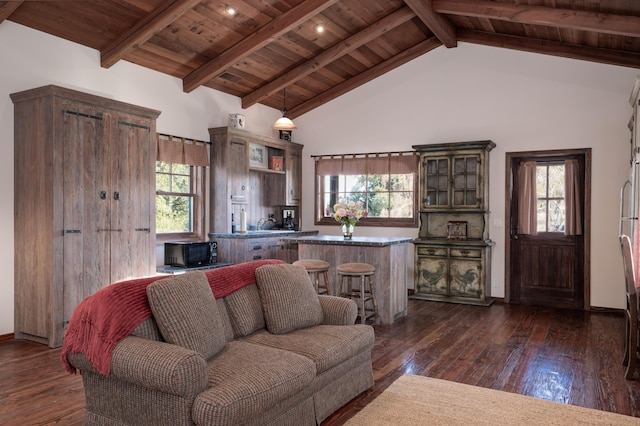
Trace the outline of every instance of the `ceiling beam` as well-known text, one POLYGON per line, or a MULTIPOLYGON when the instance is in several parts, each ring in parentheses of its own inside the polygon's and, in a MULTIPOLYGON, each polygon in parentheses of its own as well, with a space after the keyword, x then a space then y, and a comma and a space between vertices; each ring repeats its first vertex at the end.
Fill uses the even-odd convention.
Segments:
POLYGON ((117 38, 108 44, 101 52, 101 66, 105 68, 109 68, 139 46, 147 41, 157 33, 165 28, 184 14, 200 3, 201 0, 166 0, 160 5, 154 11, 143 18, 135 25, 124 32, 117 38))
POLYGON ((433 0, 404 0, 405 4, 411 8, 418 17, 447 48, 452 48, 457 46, 456 30, 454 26, 448 18, 435 12, 431 4, 433 0))
POLYGON ((633 37, 640 37, 640 17, 629 15, 617 15, 579 10, 526 5, 521 2, 517 5, 510 3, 501 3, 492 1, 460 0, 433 0, 432 5, 434 10, 439 13, 445 14, 467 16, 512 22, 516 23, 557 27, 576 30, 588 31, 633 37))
POLYGON ((273 20, 202 66, 192 72, 183 79, 183 91, 189 93, 209 80, 219 75, 240 61, 268 44, 274 39, 282 35, 336 3, 339 0, 306 0, 273 20))
POLYGON ((0 5, 0 23, 9 18, 9 16, 24 2, 22 1, 5 1, 3 5, 0 5))
POLYGON ((242 108, 245 109, 257 103, 288 86, 355 50, 361 46, 406 22, 415 17, 414 13, 407 7, 403 7, 378 21, 361 31, 336 44, 291 70, 283 74, 242 98, 242 108))
POLYGON ((640 68, 640 54, 631 52, 582 46, 546 40, 533 39, 519 36, 505 35, 467 30, 458 30, 458 37, 459 41, 523 51, 601 63, 636 68, 640 68))
POLYGON ((290 118, 295 118, 336 98, 378 77, 442 45, 442 43, 435 37, 431 37, 373 67, 347 80, 296 106, 288 110, 287 116, 290 118))

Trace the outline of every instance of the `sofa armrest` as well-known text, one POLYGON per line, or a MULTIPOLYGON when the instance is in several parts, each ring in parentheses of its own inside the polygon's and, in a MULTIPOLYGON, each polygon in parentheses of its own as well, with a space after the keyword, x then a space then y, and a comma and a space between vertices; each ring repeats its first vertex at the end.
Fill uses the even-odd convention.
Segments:
MULTIPOLYGON (((183 347, 163 342, 155 341, 132 336, 128 336, 117 344, 112 353, 110 373, 108 379, 112 378, 151 389, 192 399, 207 387, 207 372, 206 361, 196 352, 183 347)), ((99 374, 82 354, 68 355, 70 363, 80 370, 99 374)))
POLYGON ((318 295, 324 315, 324 318, 322 324, 329 325, 353 325, 357 318, 357 305, 353 300, 336 296, 318 295))

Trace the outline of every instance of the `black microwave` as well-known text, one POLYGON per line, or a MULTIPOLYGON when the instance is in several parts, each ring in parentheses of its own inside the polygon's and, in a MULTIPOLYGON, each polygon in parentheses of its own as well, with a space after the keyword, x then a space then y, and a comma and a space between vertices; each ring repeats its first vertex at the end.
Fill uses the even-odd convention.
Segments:
POLYGON ((217 242, 169 242, 164 244, 164 261, 165 265, 181 267, 192 267, 205 266, 217 262, 217 242))

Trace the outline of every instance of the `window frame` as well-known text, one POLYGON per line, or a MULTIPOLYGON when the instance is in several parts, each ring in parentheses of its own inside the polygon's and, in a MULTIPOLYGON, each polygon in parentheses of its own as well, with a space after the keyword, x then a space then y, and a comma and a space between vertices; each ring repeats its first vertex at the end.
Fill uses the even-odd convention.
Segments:
MULTIPOLYGON (((189 166, 190 172, 190 193, 188 194, 192 199, 192 216, 193 224, 191 232, 183 232, 161 233, 156 230, 156 242, 158 245, 177 240, 182 241, 201 241, 204 237, 205 230, 204 225, 205 207, 206 181, 205 177, 206 171, 206 166, 189 166)), ((169 195, 185 196, 185 193, 176 193, 156 190, 154 195, 158 196, 169 195)))
MULTIPOLYGON (((386 227, 396 227, 417 228, 419 225, 419 212, 417 207, 419 198, 418 189, 418 166, 416 161, 416 168, 413 173, 413 186, 412 190, 413 200, 413 217, 409 218, 389 218, 367 217, 362 218, 358 221, 357 226, 386 227)), ((325 175, 318 175, 318 161, 314 161, 315 190, 314 211, 314 225, 327 225, 332 226, 338 224, 332 216, 325 218, 324 211, 325 175)), ((366 156, 375 155, 389 155, 394 153, 378 153, 374 154, 357 154, 366 156)), ((359 175, 329 175, 332 176, 368 176, 367 172, 359 175)), ((340 155, 345 161, 349 161, 346 155, 340 155)), ((395 191, 384 191, 389 194, 395 191)), ((318 156, 321 157, 334 157, 332 156, 318 156)))

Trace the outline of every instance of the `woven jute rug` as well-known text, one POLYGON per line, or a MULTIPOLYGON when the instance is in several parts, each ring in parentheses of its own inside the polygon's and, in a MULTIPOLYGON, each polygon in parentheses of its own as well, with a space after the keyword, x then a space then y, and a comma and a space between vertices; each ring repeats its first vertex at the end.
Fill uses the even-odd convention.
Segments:
POLYGON ((531 397, 415 375, 402 375, 375 399, 345 424, 351 426, 392 425, 397 426, 412 425, 572 425, 640 425, 640 418, 633 417, 548 401, 531 397))

